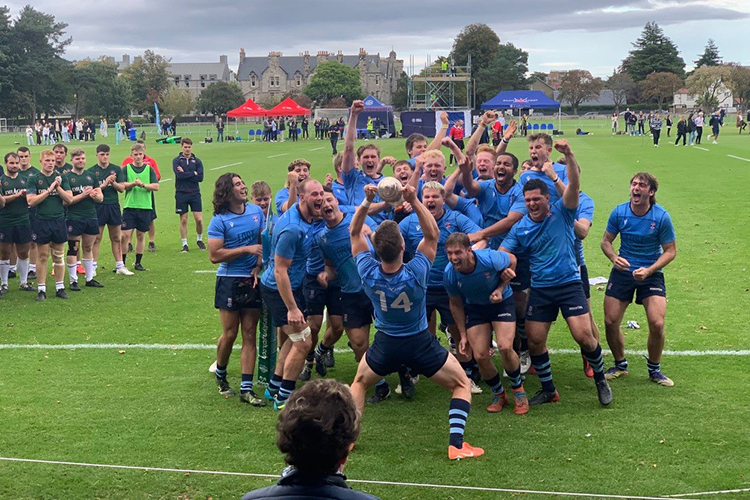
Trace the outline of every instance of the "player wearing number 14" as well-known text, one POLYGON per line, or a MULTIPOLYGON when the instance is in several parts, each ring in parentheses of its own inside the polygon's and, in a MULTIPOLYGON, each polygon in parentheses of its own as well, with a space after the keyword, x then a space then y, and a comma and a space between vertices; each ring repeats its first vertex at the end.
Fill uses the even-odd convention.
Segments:
POLYGON ((403 260, 405 244, 397 224, 392 221, 384 221, 371 238, 381 263, 372 256, 362 230, 369 206, 375 198, 377 187, 368 184, 365 188, 366 198, 358 208, 350 225, 351 245, 365 292, 373 303, 376 331, 375 338, 360 362, 351 390, 359 411, 363 413, 366 391, 380 379, 406 365, 430 378, 453 393, 449 411, 450 436, 448 454, 451 460, 481 456, 485 450, 473 447, 463 441, 464 431, 471 404, 470 382, 455 357, 451 356, 428 331, 425 305, 428 274, 435 257, 440 232, 434 217, 418 199, 414 187, 409 185, 403 188, 404 199, 413 207, 423 231, 423 237, 410 261, 404 265, 403 260))

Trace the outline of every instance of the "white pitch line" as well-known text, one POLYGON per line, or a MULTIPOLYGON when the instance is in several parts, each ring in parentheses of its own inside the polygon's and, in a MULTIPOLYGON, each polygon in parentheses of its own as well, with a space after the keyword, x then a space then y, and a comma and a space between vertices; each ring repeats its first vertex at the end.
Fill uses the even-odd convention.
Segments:
POLYGON ((267 157, 268 159, 287 155, 290 153, 283 153, 282 154, 272 155, 267 157))
MULTIPOLYGON (((60 350, 83 349, 135 349, 158 350, 162 349, 171 350, 192 350, 215 349, 215 344, 190 343, 178 344, 154 343, 147 344, 143 343, 128 344, 123 343, 93 343, 89 344, 0 344, 0 350, 23 349, 60 350)), ((709 356, 720 356, 733 357, 750 356, 750 350, 709 350, 705 351, 693 350, 676 351, 672 350, 666 350, 662 353, 667 356, 684 357, 709 356)), ((550 353, 554 355, 580 355, 580 349, 550 349, 550 353)), ((632 356, 647 355, 647 350, 626 350, 626 354, 632 356)), ((336 352, 350 352, 344 349, 336 352)), ((610 354, 610 351, 603 350, 604 353, 610 354)))
POLYGON ((729 154, 727 156, 732 158, 748 162, 750 162, 750 159, 745 158, 729 154))
POLYGON ((241 162, 237 162, 232 164, 224 165, 217 167, 216 167, 209 169, 212 171, 227 168, 245 163, 242 160, 241 162))
POLYGON ((160 183, 167 182, 173 180, 172 178, 168 178, 166 179, 162 179, 159 181, 160 183))
POLYGON ((705 151, 710 151, 709 149, 697 146, 695 146, 695 149, 697 149, 705 151))
POLYGON ((194 273, 201 274, 214 274, 218 271, 216 270, 195 270, 194 273))
POLYGON ((671 495, 667 495, 668 498, 684 498, 689 495, 692 496, 702 496, 723 494, 734 493, 743 493, 750 492, 750 488, 741 488, 743 489, 738 489, 722 490, 702 492, 690 493, 671 495))
POLYGON ((317 147, 319 148, 314 148, 307 150, 310 151, 314 151, 326 148, 324 147, 317 147))
MULTIPOLYGON (((353 483, 407 487, 413 487, 433 489, 449 489, 469 491, 478 491, 543 495, 617 499, 626 500, 670 500, 663 497, 606 494, 568 492, 533 490, 470 486, 422 483, 385 481, 355 479, 347 478, 348 482, 353 483)), ((158 472, 175 472, 184 474, 188 473, 277 479, 279 475, 241 472, 170 468, 90 463, 17 458, 13 457, 0 457, 1 461, 85 467, 136 470, 158 472)))

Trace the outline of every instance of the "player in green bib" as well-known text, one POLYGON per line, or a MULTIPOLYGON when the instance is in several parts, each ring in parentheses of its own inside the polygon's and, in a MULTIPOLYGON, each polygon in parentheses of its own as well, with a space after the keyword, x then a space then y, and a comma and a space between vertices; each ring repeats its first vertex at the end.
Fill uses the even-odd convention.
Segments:
POLYGON ((123 186, 124 175, 120 167, 110 162, 110 147, 105 144, 101 144, 96 147, 97 164, 89 169, 96 179, 103 194, 103 201, 96 206, 99 226, 99 235, 94 243, 93 252, 94 267, 96 272, 100 248, 105 226, 107 227, 111 245, 111 249, 115 263, 115 272, 120 275, 133 276, 132 272, 125 267, 121 242, 121 234, 122 216, 120 210, 118 193, 126 191, 123 186))
POLYGON ((159 190, 159 183, 156 173, 151 166, 144 163, 145 149, 142 144, 136 144, 131 147, 131 156, 134 161, 123 168, 125 180, 123 184, 125 191, 124 209, 122 216, 122 241, 127 242, 131 240, 133 230, 136 229, 136 261, 133 269, 140 271, 146 270, 141 263, 142 258, 145 247, 145 236, 149 229, 152 219, 153 200, 152 193, 159 190))
POLYGON ((33 291, 34 287, 28 284, 27 279, 29 264, 29 244, 31 240, 31 231, 28 206, 26 199, 26 178, 19 174, 20 162, 18 155, 12 152, 5 155, 4 159, 6 168, 6 173, 0 177, 0 277, 2 282, 0 286, 0 296, 7 294, 12 250, 17 249, 18 258, 17 262, 20 281, 20 289, 26 291, 33 291))
POLYGON ((102 202, 103 195, 93 174, 85 169, 86 161, 86 155, 82 149, 76 148, 71 151, 72 169, 66 175, 73 197, 67 205, 67 221, 68 241, 67 264, 70 282, 69 289, 73 291, 81 291, 78 281, 77 266, 79 247, 82 251, 82 262, 85 274, 86 287, 104 287, 94 279, 93 246, 99 232, 96 204, 102 202))
POLYGON ((56 174, 54 170, 54 152, 50 150, 43 150, 40 157, 42 165, 41 172, 29 177, 27 184, 27 201, 29 206, 37 208, 36 218, 32 228, 32 240, 36 242, 38 251, 37 269, 38 273, 37 296, 38 301, 46 301, 46 284, 48 259, 51 251, 53 261, 56 284, 56 297, 64 299, 70 298, 65 291, 64 280, 65 273, 64 248, 67 236, 63 203, 70 203, 73 197, 67 178, 56 174))

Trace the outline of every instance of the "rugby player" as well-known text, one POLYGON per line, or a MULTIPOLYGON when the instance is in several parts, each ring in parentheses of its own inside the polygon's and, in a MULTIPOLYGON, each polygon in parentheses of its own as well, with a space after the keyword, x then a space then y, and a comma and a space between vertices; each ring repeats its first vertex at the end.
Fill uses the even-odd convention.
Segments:
POLYGON ((70 171, 66 174, 72 196, 71 200, 66 203, 67 209, 68 250, 67 255, 67 264, 70 283, 68 288, 72 291, 79 291, 77 267, 79 250, 82 251, 82 263, 85 274, 85 286, 99 288, 104 286, 94 279, 93 250, 94 243, 99 234, 99 229, 96 206, 103 201, 103 195, 93 174, 85 169, 86 163, 86 155, 82 149, 76 148, 71 151, 71 159, 73 163, 70 171))
MULTIPOLYGON (((28 179, 31 175, 38 174, 39 170, 30 164, 30 151, 28 147, 22 146, 17 149, 20 165, 19 175, 25 180, 28 186, 28 179)), ((36 264, 38 257, 37 247, 35 242, 32 240, 29 246, 29 264, 28 279, 33 280, 37 280, 36 271, 36 264)), ((29 217, 32 229, 32 233, 36 214, 36 207, 29 207, 29 217)))
POLYGON ((142 258, 145 247, 145 235, 149 230, 153 217, 154 192, 158 191, 160 187, 156 173, 152 167, 144 163, 145 149, 142 145, 136 144, 131 147, 131 156, 134 161, 123 168, 124 179, 123 186, 125 190, 122 231, 123 231, 122 241, 127 242, 131 241, 133 229, 136 229, 136 258, 134 269, 140 271, 146 270, 142 265, 142 258))
POLYGON ((2 280, 0 287, 0 296, 7 294, 12 251, 15 247, 17 254, 18 277, 20 282, 19 289, 23 291, 34 291, 34 287, 28 283, 27 279, 29 268, 29 247, 31 239, 31 228, 26 194, 27 182, 26 177, 20 175, 20 160, 18 154, 10 152, 4 156, 5 170, 4 175, 0 176, 0 273, 2 280))
POLYGON ((562 195, 565 186, 568 182, 568 176, 566 165, 559 163, 552 163, 552 172, 547 164, 550 160, 550 155, 552 151, 553 142, 552 137, 544 133, 528 135, 529 151, 531 165, 530 169, 521 173, 519 177, 519 181, 522 186, 532 179, 539 179, 547 185, 550 198, 550 206, 558 201, 562 195))
POLYGON ((374 259, 362 230, 368 209, 374 200, 377 189, 373 184, 365 187, 365 199, 357 210, 350 226, 352 251, 366 293, 372 302, 377 332, 374 340, 360 362, 351 390, 359 412, 363 414, 366 390, 382 378, 406 365, 427 376, 452 393, 448 415, 450 428, 448 454, 449 459, 454 460, 481 456, 485 450, 470 446, 464 439, 464 431, 471 405, 470 382, 459 364, 428 330, 425 304, 428 274, 436 253, 440 232, 434 217, 418 199, 414 188, 410 184, 403 188, 404 200, 412 205, 424 234, 411 260, 405 264, 403 260, 405 244, 397 224, 391 221, 383 222, 373 236, 373 245, 381 261, 374 259))
POLYGON ((295 159, 287 166, 288 170, 287 179, 285 187, 278 191, 274 200, 278 215, 280 215, 287 211, 293 205, 298 202, 298 185, 310 177, 310 171, 311 163, 304 159, 295 159))
MULTIPOLYGON (((155 224, 154 222, 157 217, 156 212, 154 194, 152 191, 152 200, 154 207, 152 215, 152 219, 149 229, 149 235, 148 252, 156 252, 155 241, 155 224)), ((153 168, 156 174, 158 181, 161 181, 161 175, 158 166, 158 164, 155 159, 145 154, 146 146, 145 141, 138 139, 135 143, 142 145, 144 149, 144 155, 143 162, 153 168)), ((133 162, 133 158, 129 156, 125 158, 121 164, 121 167, 125 167, 128 164, 133 162)), ((128 244, 128 251, 132 251, 132 237, 128 244)))
POLYGON ((30 176, 27 182, 27 201, 30 207, 37 207, 36 219, 32 231, 32 240, 36 242, 38 251, 37 270, 38 268, 37 301, 46 301, 46 283, 48 259, 51 251, 53 260, 56 296, 62 299, 68 299, 64 283, 65 272, 64 249, 65 242, 68 241, 63 203, 71 203, 72 195, 67 177, 56 174, 54 168, 54 152, 50 150, 43 150, 40 155, 41 171, 37 174, 30 176))
POLYGON ((222 328, 222 334, 217 344, 216 367, 215 376, 221 396, 228 397, 236 394, 227 381, 227 367, 234 343, 241 328, 242 333, 240 401, 259 407, 266 406, 265 401, 253 392, 253 379, 257 352, 256 337, 261 305, 259 287, 259 273, 262 267, 262 252, 261 235, 266 221, 262 209, 257 205, 248 203, 247 188, 240 176, 234 173, 225 173, 216 180, 213 198, 214 214, 208 226, 208 245, 209 257, 212 263, 219 263, 215 291, 215 308, 219 309, 222 328))
POLYGON ((268 269, 263 274, 261 280, 261 292, 274 324, 282 329, 277 365, 283 366, 282 375, 275 373, 266 390, 266 397, 274 399, 274 409, 281 410, 294 389, 298 378, 303 369, 306 357, 312 346, 310 335, 311 331, 304 314, 305 308, 303 292, 303 282, 307 257, 310 249, 308 237, 314 219, 320 217, 323 200, 323 187, 317 180, 307 179, 299 185, 299 202, 294 204, 278 220, 273 230, 271 254, 268 269))
POLYGON ((607 340, 616 364, 607 371, 606 376, 609 380, 628 375, 628 363, 625 356, 624 338, 619 325, 635 293, 635 304, 642 304, 645 310, 649 326, 647 367, 650 380, 665 387, 672 387, 675 383, 661 372, 661 359, 664 343, 664 323, 667 305, 665 279, 662 271, 676 256, 676 236, 670 215, 665 209, 656 203, 657 179, 647 172, 638 172, 630 180, 630 201, 616 206, 610 215, 601 244, 602 251, 613 263, 605 294, 604 309, 607 340), (619 252, 614 252, 613 243, 619 233, 620 247, 619 252))
POLYGON ((73 166, 66 161, 68 152, 67 146, 63 143, 58 143, 53 146, 53 151, 55 155, 55 171, 59 174, 67 174, 72 170, 73 166))
POLYGON ((118 193, 123 192, 124 175, 120 167, 110 163, 110 147, 105 144, 99 144, 96 149, 97 163, 88 170, 95 176, 103 195, 103 201, 96 206, 99 229, 99 234, 93 246, 93 255, 95 274, 97 267, 101 243, 106 225, 108 233, 115 265, 114 271, 119 275, 130 276, 134 274, 124 265, 124 254, 121 245, 121 232, 122 218, 118 193))
POLYGON ((515 413, 520 415, 528 412, 529 406, 523 383, 519 358, 513 347, 515 332, 515 308, 511 289, 507 285, 513 276, 516 259, 513 255, 489 249, 473 250, 468 235, 463 232, 454 232, 446 241, 445 246, 450 263, 445 268, 444 285, 450 298, 450 307, 460 331, 459 351, 466 351, 468 345, 479 367, 480 374, 493 392, 493 399, 486 411, 493 413, 500 412, 508 401, 500 376, 489 355, 492 335, 494 331, 504 368, 510 379, 514 395, 515 413))
POLYGON ((551 205, 548 185, 540 179, 529 180, 524 186, 523 191, 528 214, 515 224, 503 241, 501 249, 516 254, 522 253, 529 256, 531 275, 531 286, 526 316, 526 331, 532 363, 542 385, 541 389, 528 403, 532 405, 559 401, 559 394, 554 385, 546 342, 550 326, 560 309, 575 341, 580 345, 582 353, 593 369, 599 402, 603 405, 609 405, 612 400, 612 392, 604 376, 601 346, 592 333, 588 304, 581 286, 574 246, 574 223, 579 200, 580 175, 578 164, 567 141, 559 140, 554 147, 566 157, 568 182, 561 199, 551 205))

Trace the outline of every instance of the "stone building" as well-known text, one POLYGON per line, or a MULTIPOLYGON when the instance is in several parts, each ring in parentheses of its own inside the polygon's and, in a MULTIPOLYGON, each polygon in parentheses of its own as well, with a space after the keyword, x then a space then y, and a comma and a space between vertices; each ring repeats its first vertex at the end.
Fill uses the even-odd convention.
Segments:
POLYGON ((271 52, 267 56, 246 56, 245 49, 240 49, 237 79, 245 95, 256 101, 264 101, 279 100, 281 96, 290 92, 304 93, 304 88, 308 85, 317 65, 327 61, 336 61, 359 70, 362 89, 365 95, 372 95, 386 104, 391 104, 396 90, 398 79, 403 70, 403 60, 396 59, 396 53, 392 50, 386 59, 379 54, 371 55, 361 48, 358 55, 346 55, 339 51, 335 54, 324 51, 317 52, 317 56, 311 56, 308 51, 295 56, 285 56, 280 52, 271 52))

